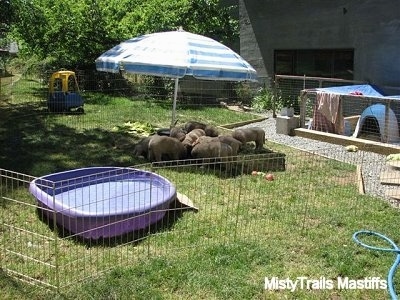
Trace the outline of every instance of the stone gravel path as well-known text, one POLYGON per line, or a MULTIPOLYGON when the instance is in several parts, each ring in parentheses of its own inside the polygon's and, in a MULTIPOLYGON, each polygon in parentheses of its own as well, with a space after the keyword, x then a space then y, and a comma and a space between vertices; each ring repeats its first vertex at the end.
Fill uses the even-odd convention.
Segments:
POLYGON ((394 187, 382 185, 380 182, 380 173, 389 168, 386 164, 386 156, 384 155, 366 151, 348 152, 343 146, 315 140, 301 137, 291 136, 276 133, 276 120, 270 115, 266 115, 267 119, 263 121, 242 126, 242 128, 255 126, 263 128, 265 130, 267 140, 280 144, 286 145, 291 147, 321 155, 330 158, 348 163, 361 166, 366 193, 372 195, 387 199, 391 204, 397 207, 400 207, 400 202, 392 199, 385 196, 385 191, 394 187))

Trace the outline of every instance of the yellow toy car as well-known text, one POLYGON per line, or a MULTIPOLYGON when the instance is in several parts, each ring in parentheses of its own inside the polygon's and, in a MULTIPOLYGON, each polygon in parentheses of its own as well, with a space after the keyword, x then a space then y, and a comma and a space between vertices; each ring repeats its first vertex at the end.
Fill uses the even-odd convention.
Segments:
POLYGON ((70 112, 74 111, 80 113, 84 113, 83 104, 84 106, 84 100, 81 96, 77 80, 74 71, 62 70, 56 72, 51 75, 49 82, 49 92, 47 104, 48 108, 50 112, 70 112))

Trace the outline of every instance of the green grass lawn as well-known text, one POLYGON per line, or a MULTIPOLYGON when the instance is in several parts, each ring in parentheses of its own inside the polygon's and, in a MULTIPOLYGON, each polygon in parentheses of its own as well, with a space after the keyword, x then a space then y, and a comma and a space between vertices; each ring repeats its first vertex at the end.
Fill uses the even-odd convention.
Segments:
MULTIPOLYGON (((144 166, 170 179, 181 193, 188 195, 199 209, 197 213, 190 210, 170 214, 162 227, 134 243, 121 239, 106 243, 83 243, 70 238, 57 238, 57 250, 60 257, 60 282, 70 284, 57 293, 26 284, 0 271, 1 299, 389 299, 386 290, 372 289, 313 289, 279 290, 264 290, 265 277, 323 279, 336 281, 339 276, 359 280, 369 277, 385 277, 394 258, 392 254, 367 250, 354 243, 351 238, 355 231, 365 229, 381 232, 400 244, 400 237, 398 232, 399 212, 382 200, 358 193, 356 167, 268 142, 265 147, 286 155, 286 171, 274 171, 275 181, 269 182, 258 176, 243 173, 232 177, 229 172, 209 166, 200 167, 196 165, 144 166), (107 270, 102 276, 97 273, 102 270, 107 270)), ((36 176, 78 167, 111 165, 128 166, 145 163, 131 156, 132 146, 139 137, 131 133, 114 129, 126 122, 146 122, 155 127, 169 127, 171 109, 169 103, 146 101, 100 95, 86 95, 85 115, 50 115, 43 112, 43 99, 28 90, 29 102, 26 96, 12 101, 19 106, 13 109, 1 107, 10 119, 1 121, 1 138, 6 142, 0 151, 0 167, 36 176)), ((32 198, 24 185, 14 185, 10 189, 4 183, 1 187, 0 217, 25 232, 33 230, 39 235, 10 234, 4 227, 0 233, 0 249, 9 249, 51 264, 54 260, 54 241, 43 237, 53 237, 51 228, 36 217, 32 198), (21 201, 9 203, 8 198, 21 201)), ((178 118, 182 123, 192 119, 209 122, 214 125, 238 122, 248 120, 255 116, 214 107, 178 107, 178 118)), ((5 264, 20 267, 38 281, 54 275, 52 268, 27 263, 21 258, 10 261, 11 256, 2 252, 0 257, 5 264)), ((397 276, 395 282, 400 291, 400 281, 397 276)), ((21 79, 21 92, 26 83, 21 79)))
MULTIPOLYGON (((154 128, 170 127, 172 107, 171 100, 159 101, 132 99, 101 94, 85 93, 85 114, 81 115, 73 114, 48 114, 46 108, 46 89, 41 86, 38 81, 20 79, 14 86, 14 96, 2 102, 0 106, 0 114, 5 117, 0 120, 0 139, 4 142, 0 150, 0 167, 36 176, 81 166, 110 165, 133 165, 141 162, 131 155, 134 144, 141 136, 122 130, 116 130, 128 122, 135 122, 148 124, 154 128)), ((216 125, 246 121, 257 118, 253 115, 202 105, 188 107, 177 105, 177 118, 180 125, 190 120, 196 120, 216 125)))

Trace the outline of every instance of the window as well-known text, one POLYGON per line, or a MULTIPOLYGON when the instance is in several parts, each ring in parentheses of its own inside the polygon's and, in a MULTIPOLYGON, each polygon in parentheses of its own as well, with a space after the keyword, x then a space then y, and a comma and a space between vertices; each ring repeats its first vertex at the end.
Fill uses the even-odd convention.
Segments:
POLYGON ((284 75, 303 75, 320 77, 337 78, 352 80, 353 78, 354 54, 354 49, 320 49, 322 50, 309 49, 305 50, 275 50, 274 57, 274 62, 275 74, 284 75))

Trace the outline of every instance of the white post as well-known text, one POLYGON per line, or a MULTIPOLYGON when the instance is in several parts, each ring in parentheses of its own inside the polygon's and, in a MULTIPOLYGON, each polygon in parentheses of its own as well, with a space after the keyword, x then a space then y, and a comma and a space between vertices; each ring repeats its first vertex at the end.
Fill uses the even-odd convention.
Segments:
POLYGON ((173 102, 172 117, 171 126, 172 128, 175 124, 176 118, 176 103, 177 99, 178 89, 179 78, 177 76, 175 79, 175 83, 174 96, 173 102))

